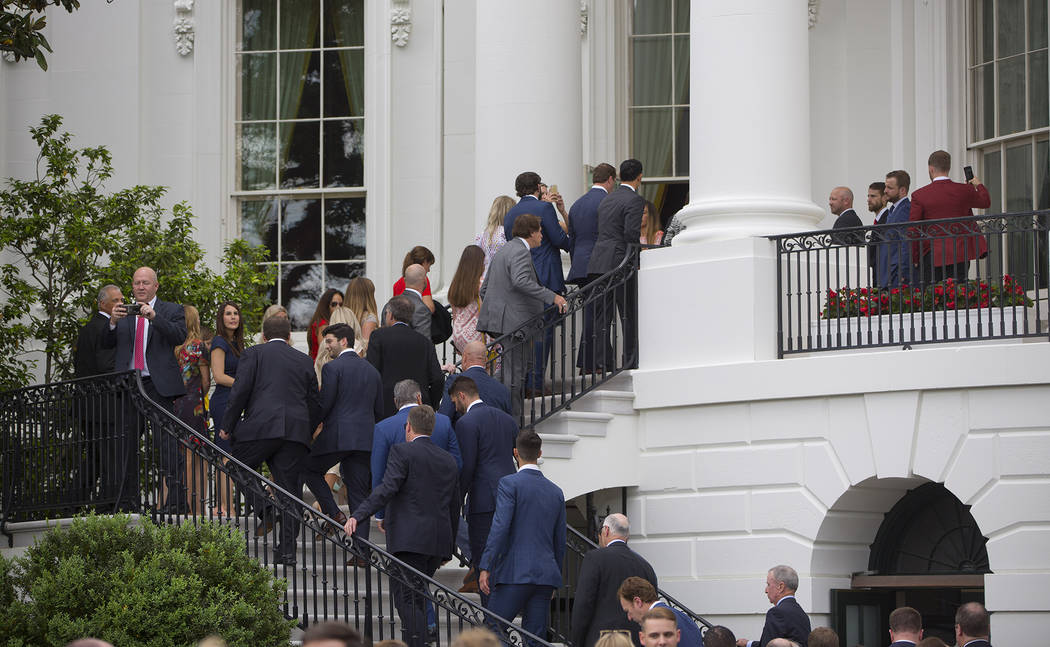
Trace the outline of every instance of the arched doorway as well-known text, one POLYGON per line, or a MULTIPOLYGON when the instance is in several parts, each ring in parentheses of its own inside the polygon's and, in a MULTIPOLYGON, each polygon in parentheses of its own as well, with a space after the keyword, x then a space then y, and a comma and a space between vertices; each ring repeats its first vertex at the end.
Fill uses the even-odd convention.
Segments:
POLYGON ((922 614, 926 636, 938 636, 950 644, 954 643, 954 612, 963 602, 984 600, 984 574, 990 573, 986 541, 969 510, 943 484, 928 482, 906 492, 885 515, 871 546, 867 572, 853 574, 850 588, 832 590, 832 623, 840 635, 843 645, 889 645, 887 620, 891 610, 901 606, 913 606, 922 614))

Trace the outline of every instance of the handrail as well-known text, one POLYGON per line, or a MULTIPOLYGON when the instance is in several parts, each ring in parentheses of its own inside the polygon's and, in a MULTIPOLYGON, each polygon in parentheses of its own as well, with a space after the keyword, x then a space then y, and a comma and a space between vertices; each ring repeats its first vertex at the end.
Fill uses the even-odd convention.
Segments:
POLYGON ((6 523, 40 519, 78 507, 118 506, 132 500, 135 507, 158 522, 217 520, 244 534, 247 551, 288 581, 284 613, 304 627, 322 620, 343 620, 356 626, 370 639, 396 638, 391 583, 405 584, 434 607, 439 632, 432 642, 438 645, 452 643, 453 625, 487 626, 501 633, 508 644, 551 647, 549 643, 417 571, 370 541, 355 536, 349 544, 340 530, 329 536, 325 531, 339 524, 233 457, 149 399, 136 372, 126 372, 31 387, 0 394, 0 447, 3 511, 0 526, 10 538, 6 523), (247 517, 217 518, 213 507, 223 502, 238 510, 270 508, 280 523, 302 524, 296 542, 298 559, 294 565, 278 565, 275 548, 268 534, 257 535, 247 517), (171 492, 189 486, 190 497, 184 506, 162 505, 165 483, 171 492), (138 486, 132 497, 112 496, 118 479, 123 484, 128 473, 138 486), (94 461, 91 479, 76 470, 94 461), (125 430, 140 431, 142 438, 130 436, 125 430), (106 480, 109 473, 120 474, 123 478, 106 480))

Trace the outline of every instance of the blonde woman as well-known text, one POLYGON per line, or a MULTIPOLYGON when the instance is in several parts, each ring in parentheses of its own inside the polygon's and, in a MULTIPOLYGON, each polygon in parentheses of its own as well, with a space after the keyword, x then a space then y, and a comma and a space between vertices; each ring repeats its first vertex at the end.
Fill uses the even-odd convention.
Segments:
MULTIPOLYGON (((175 348, 174 352, 182 374, 186 393, 174 402, 174 411, 177 417, 195 431, 203 436, 207 433, 203 394, 207 393, 210 386, 210 371, 208 355, 202 337, 199 311, 193 305, 184 305, 184 311, 187 336, 183 343, 175 348)), ((202 458, 196 456, 192 449, 186 449, 187 493, 192 515, 203 509, 203 501, 198 497, 207 495, 207 467, 202 458)))
POLYGON ((483 231, 475 236, 474 243, 484 251, 484 276, 494 255, 506 242, 504 223, 506 213, 517 203, 514 199, 504 194, 494 199, 490 209, 487 222, 483 231))
POLYGON ((378 309, 375 299, 375 287, 372 281, 365 277, 356 277, 350 281, 346 289, 346 306, 354 313, 360 325, 360 336, 363 349, 360 353, 364 356, 371 333, 379 327, 378 309))

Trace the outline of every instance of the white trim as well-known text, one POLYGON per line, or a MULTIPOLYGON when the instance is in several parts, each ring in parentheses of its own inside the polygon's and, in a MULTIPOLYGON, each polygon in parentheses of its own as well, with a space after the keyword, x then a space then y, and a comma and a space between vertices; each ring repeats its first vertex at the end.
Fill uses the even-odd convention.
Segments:
MULTIPOLYGON (((366 195, 366 275, 371 278, 379 290, 390 284, 390 254, 391 220, 384 215, 390 213, 392 164, 391 155, 391 128, 390 117, 392 106, 391 85, 391 67, 392 39, 377 37, 373 43, 366 42, 364 59, 365 97, 364 166, 363 170, 366 195)), ((390 0, 379 0, 365 3, 364 34, 383 34, 389 30, 390 0)))

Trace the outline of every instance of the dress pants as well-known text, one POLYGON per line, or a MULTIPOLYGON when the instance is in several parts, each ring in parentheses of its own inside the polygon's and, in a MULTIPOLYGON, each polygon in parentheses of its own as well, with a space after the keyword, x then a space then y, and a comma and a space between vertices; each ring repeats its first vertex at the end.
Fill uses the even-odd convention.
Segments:
MULTIPOLYGON (((579 344, 576 365, 586 373, 595 372, 595 368, 612 363, 612 349, 607 336, 602 337, 603 345, 599 345, 599 339, 596 335, 595 319, 596 315, 596 304, 601 301, 592 293, 588 298, 596 299, 584 307, 582 331, 579 344)), ((579 285, 581 289, 591 282, 591 278, 579 280, 579 285)))
MULTIPOLYGON (((266 462, 272 474, 274 483, 297 498, 301 496, 300 481, 298 470, 300 463, 309 450, 306 445, 279 438, 238 442, 235 435, 233 439, 233 456, 253 470, 257 470, 262 463, 266 462)), ((295 554, 295 541, 299 531, 299 518, 303 512, 296 506, 289 506, 280 519, 280 538, 276 547, 277 555, 295 554)), ((250 475, 240 474, 235 470, 234 477, 245 492, 248 510, 255 510, 262 523, 274 517, 273 504, 266 495, 253 488, 244 488, 245 480, 251 478, 250 475)))
MULTIPOLYGON (((146 418, 140 415, 135 407, 131 397, 124 397, 119 455, 123 460, 122 478, 117 489, 119 493, 116 507, 118 511, 139 512, 143 495, 139 490, 139 469, 144 457, 139 457, 139 445, 141 437, 146 433, 146 418)), ((168 500, 160 503, 172 511, 187 505, 185 485, 185 454, 180 449, 176 438, 162 429, 154 428, 151 435, 151 448, 146 448, 168 488, 168 500)), ((149 376, 144 376, 142 380, 144 391, 149 399, 174 415, 174 398, 160 396, 149 376)), ((157 491, 162 490, 157 483, 157 491)))
MULTIPOLYGON (((412 587, 399 582, 397 578, 390 578, 390 590, 401 621, 403 641, 410 647, 424 647, 427 637, 427 615, 424 604, 427 599, 412 587)), ((441 557, 410 552, 396 552, 393 556, 431 578, 441 563, 441 557)))
MULTIPOLYGON (((522 615, 521 626, 527 631, 540 638, 546 637, 552 595, 554 590, 553 586, 530 584, 497 584, 492 590, 487 608, 493 613, 511 622, 520 611, 522 615)), ((502 633, 497 629, 497 636, 502 633)))
MULTIPOLYGON (((596 303, 596 331, 595 336, 597 348, 615 348, 614 337, 614 317, 618 314, 622 332, 620 343, 623 353, 623 368, 637 368, 637 274, 634 274, 626 283, 618 286, 606 293, 606 298, 596 303)), ((595 368, 604 368, 607 372, 617 368, 607 363, 598 363, 600 358, 595 358, 595 368)))
POLYGON ((926 254, 920 261, 921 274, 926 285, 937 283, 948 278, 953 278, 957 283, 968 281, 969 260, 963 261, 957 263, 938 266, 932 265, 932 255, 926 254))
MULTIPOLYGON (((479 560, 483 554, 491 527, 494 515, 494 511, 471 514, 467 515, 468 525, 468 532, 471 554, 476 555, 479 560)), ((482 592, 480 593, 482 606, 488 606, 489 595, 482 592)))
POLYGON ((542 334, 535 335, 534 352, 535 356, 527 383, 527 387, 537 390, 543 390, 546 368, 553 349, 554 335, 553 322, 558 315, 555 311, 544 315, 544 328, 542 334))
MULTIPOLYGON (((333 453, 317 455, 306 455, 300 466, 301 478, 317 499, 323 512, 334 519, 340 511, 324 476, 329 469, 339 462, 343 481, 347 488, 348 507, 351 512, 370 494, 371 485, 370 462, 370 452, 360 451, 333 453)), ((362 522, 353 535, 367 540, 369 537, 370 523, 362 522)))

